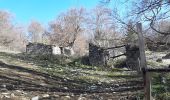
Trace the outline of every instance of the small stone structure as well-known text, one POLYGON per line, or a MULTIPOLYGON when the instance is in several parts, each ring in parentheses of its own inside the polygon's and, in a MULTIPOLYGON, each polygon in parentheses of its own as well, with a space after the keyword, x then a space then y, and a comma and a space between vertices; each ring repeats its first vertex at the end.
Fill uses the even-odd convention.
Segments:
MULTIPOLYGON (((116 49, 115 51, 115 49, 111 49, 107 50, 99 46, 95 45, 92 43, 90 43, 89 46, 89 61, 91 65, 96 66, 106 66, 108 61, 112 56, 113 58, 117 56, 117 54, 115 54, 116 49)), ((134 70, 139 70, 139 63, 140 57, 139 46, 131 44, 130 45, 126 45, 125 47, 126 51, 125 55, 126 57, 126 66, 131 69, 134 70)))
POLYGON ((68 56, 74 55, 74 52, 72 48, 68 47, 60 47, 52 45, 48 45, 40 43, 28 43, 30 44, 26 45, 26 53, 30 54, 34 54, 47 55, 58 55, 62 54, 68 56))
POLYGON ((108 61, 110 58, 111 56, 112 58, 115 54, 114 55, 114 50, 109 49, 111 50, 105 50, 104 47, 101 47, 96 45, 92 43, 90 43, 89 46, 89 61, 91 65, 96 66, 106 66, 108 61))
POLYGON ((140 54, 139 50, 139 46, 130 44, 131 45, 126 45, 125 49, 126 47, 126 63, 127 67, 128 67, 133 70, 139 70, 140 69, 139 66, 140 54))
POLYGON ((102 66, 106 65, 107 61, 108 57, 109 59, 109 54, 108 53, 110 52, 105 52, 103 49, 98 46, 95 45, 91 43, 89 45, 89 61, 92 66, 102 66))
POLYGON ((30 44, 26 45, 26 53, 31 54, 36 54, 47 55, 45 54, 51 55, 53 51, 52 48, 52 46, 50 45, 45 45, 41 43, 28 43, 30 44))

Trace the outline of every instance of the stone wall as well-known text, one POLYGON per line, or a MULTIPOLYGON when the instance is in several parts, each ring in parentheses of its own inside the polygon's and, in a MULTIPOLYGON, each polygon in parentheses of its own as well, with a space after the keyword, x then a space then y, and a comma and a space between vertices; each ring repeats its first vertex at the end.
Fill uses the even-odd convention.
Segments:
POLYGON ((92 66, 103 66, 107 65, 107 62, 109 58, 109 52, 102 49, 102 48, 91 43, 89 45, 89 61, 92 66))
POLYGON ((102 52, 102 50, 99 50, 101 49, 97 46, 91 43, 89 45, 89 61, 92 66, 97 66, 102 65, 100 66, 104 65, 104 61, 102 57, 101 59, 102 54, 101 56, 102 52))
POLYGON ((129 45, 126 45, 126 63, 127 67, 128 67, 133 70, 139 70, 139 63, 140 55, 139 46, 135 45, 131 45, 133 44, 129 45))
MULTIPOLYGON (((91 42, 89 45, 89 61, 91 65, 96 66, 107 66, 107 62, 109 61, 110 57, 118 56, 114 53, 116 52, 114 50, 116 49, 105 50, 101 47, 93 44, 91 42)), ((133 70, 139 70, 139 65, 140 55, 139 48, 138 46, 134 44, 129 44, 131 45, 126 45, 125 50, 126 48, 126 66, 124 67, 127 67, 133 70)))
POLYGON ((28 43, 30 44, 26 45, 26 53, 31 54, 42 54, 40 55, 52 54, 53 50, 52 49, 52 45, 47 45, 40 43, 28 43))
POLYGON ((47 55, 45 54, 50 55, 48 54, 52 55, 51 54, 55 55, 59 55, 62 54, 66 56, 70 56, 74 55, 74 52, 72 48, 68 47, 60 47, 52 45, 47 45, 40 43, 28 43, 30 44, 26 45, 26 53, 31 54, 36 54, 47 55))

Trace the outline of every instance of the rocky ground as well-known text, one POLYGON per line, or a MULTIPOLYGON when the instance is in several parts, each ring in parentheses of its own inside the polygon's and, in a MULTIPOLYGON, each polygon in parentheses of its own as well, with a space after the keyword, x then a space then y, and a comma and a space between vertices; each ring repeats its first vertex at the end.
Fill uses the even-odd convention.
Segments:
POLYGON ((133 98, 139 98, 142 94, 143 86, 143 82, 141 76, 137 72, 128 70, 121 69, 111 69, 107 70, 100 68, 89 66, 84 65, 74 64, 63 65, 50 62, 46 59, 42 61, 38 62, 38 60, 33 58, 25 57, 27 56, 20 54, 18 57, 18 54, 14 54, 0 53, 0 99, 3 100, 31 100, 29 99, 36 100, 137 100, 133 98))
MULTIPOLYGON (((112 68, 112 69, 105 68, 95 67, 79 64, 78 62, 63 64, 56 62, 50 60, 45 58, 38 59, 37 57, 30 57, 24 54, 19 54, 5 53, 1 52, 0 55, 0 100, 31 100, 29 99, 36 100, 135 100, 143 97, 143 81, 141 75, 134 71, 129 70, 125 69, 116 69, 112 68)), ((157 67, 164 67, 170 65, 170 60, 161 58, 167 54, 163 52, 146 52, 148 66, 157 67), (157 60, 162 59, 162 62, 157 60)), ((170 79, 168 75, 167 80, 170 79)), ((156 79, 156 74, 155 77, 156 79)), ((156 86, 157 89, 157 85, 156 86)))
POLYGON ((144 52, 146 53, 146 59, 148 63, 148 65, 151 65, 148 67, 159 68, 165 68, 169 67, 170 63, 170 56, 166 58, 164 57, 166 56, 170 53, 168 52, 157 52, 148 51, 144 52))

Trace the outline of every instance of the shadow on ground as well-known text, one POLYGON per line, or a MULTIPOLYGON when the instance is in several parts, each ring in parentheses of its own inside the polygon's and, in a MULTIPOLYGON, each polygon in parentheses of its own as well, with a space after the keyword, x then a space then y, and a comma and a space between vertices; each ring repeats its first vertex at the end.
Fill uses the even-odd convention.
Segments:
MULTIPOLYGON (((30 81, 25 80, 18 77, 12 77, 12 78, 5 75, 1 75, 0 73, 0 78, 5 80, 11 82, 12 87, 9 88, 10 90, 15 89, 20 89, 20 88, 27 91, 37 91, 52 92, 56 92, 54 91, 61 92, 65 92, 82 93, 86 92, 90 93, 97 92, 102 92, 100 88, 112 87, 116 87, 112 84, 100 84, 100 85, 96 83, 97 84, 81 80, 82 81, 76 80, 71 80, 63 78, 57 76, 53 76, 46 73, 39 72, 34 70, 25 68, 20 66, 9 65, 2 62, 0 62, 0 66, 1 68, 5 68, 15 70, 19 72, 23 72, 31 74, 33 78, 35 75, 38 76, 43 77, 43 82, 45 82, 46 86, 43 86, 38 83, 34 82, 34 84, 30 81), (97 88, 100 90, 93 91, 88 88, 91 86, 99 87, 97 88), (63 89, 64 88, 66 89, 63 89)), ((107 92, 105 91, 103 89, 103 93, 104 92, 107 92)), ((114 92, 112 91, 107 91, 108 92, 114 92)), ((1 85, 2 83, 2 82, 0 83, 1 85)), ((134 83, 135 85, 135 82, 134 83)))
MULTIPOLYGON (((55 92, 56 94, 57 92, 64 93, 73 93, 74 95, 87 94, 92 95, 98 93, 96 94, 106 95, 106 94, 111 96, 112 98, 113 92, 134 92, 138 90, 142 90, 143 88, 143 82, 142 84, 141 80, 134 81, 126 81, 118 83, 116 82, 110 83, 104 82, 100 83, 96 82, 92 82, 87 80, 80 79, 80 80, 69 79, 66 77, 62 77, 46 73, 38 70, 27 68, 23 66, 19 66, 13 65, 8 64, 1 61, 0 62, 0 91, 1 93, 5 91, 11 91, 20 90, 28 92, 34 92, 49 93, 50 91, 50 94, 55 92)), ((15 55, 13 55, 13 58, 21 59, 23 60, 26 58, 22 57, 18 57, 15 55)), ((51 97, 47 97, 47 99, 53 98, 52 95, 51 97)), ((34 61, 32 60, 34 59, 30 58, 31 61, 34 61)), ((10 56, 12 55, 7 55, 6 53, 6 56, 10 56)), ((114 76, 109 76, 112 77, 114 76)))

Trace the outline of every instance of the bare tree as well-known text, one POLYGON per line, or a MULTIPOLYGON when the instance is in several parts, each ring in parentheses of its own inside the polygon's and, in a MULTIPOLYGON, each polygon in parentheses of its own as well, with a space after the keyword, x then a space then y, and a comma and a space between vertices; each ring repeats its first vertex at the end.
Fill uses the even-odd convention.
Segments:
POLYGON ((132 8, 132 13, 137 16, 139 21, 144 21, 144 22, 149 24, 149 25, 152 30, 152 31, 153 32, 149 33, 150 34, 152 33, 152 37, 155 37, 154 42, 156 41, 156 43, 159 42, 166 44, 169 42, 170 36, 169 26, 170 24, 168 20, 170 16, 169 17, 170 13, 170 1, 168 0, 140 0, 133 2, 135 5, 133 9, 132 8))
POLYGON ((10 44, 12 48, 13 46, 14 50, 25 51, 26 45, 28 42, 28 40, 26 38, 26 31, 24 27, 20 26, 15 26, 14 30, 13 31, 13 38, 15 38, 11 44, 10 44))
POLYGON ((163 35, 169 35, 170 33, 170 32, 165 32, 160 30, 159 28, 155 27, 155 24, 158 22, 169 18, 170 16, 169 17, 170 11, 170 1, 168 0, 140 0, 133 2, 134 6, 134 8, 132 10, 132 14, 137 16, 139 20, 145 21, 149 22, 150 28, 156 32, 163 35))
POLYGON ((73 48, 76 54, 76 55, 81 56, 83 56, 87 54, 88 48, 88 43, 87 39, 84 35, 80 34, 79 33, 75 41, 73 48))
POLYGON ((42 25, 37 21, 31 21, 31 22, 28 28, 28 33, 29 31, 32 42, 41 43, 42 43, 42 38, 45 30, 44 29, 42 25))
POLYGON ((49 25, 50 27, 50 31, 52 35, 51 40, 53 45, 54 44, 58 44, 60 46, 68 46, 72 47, 73 46, 78 34, 82 33, 84 30, 85 14, 85 10, 82 8, 78 9, 71 9, 64 13, 60 14, 58 18, 50 23, 49 25))
MULTIPOLYGON (((94 36, 94 39, 97 43, 97 41, 99 42, 103 41, 103 43, 106 39, 106 41, 111 40, 115 40, 113 39, 118 38, 117 31, 116 33, 115 21, 112 16, 112 10, 108 8, 106 8, 103 6, 98 6, 92 10, 91 15, 89 18, 88 24, 89 28, 94 36)), ((100 46, 100 43, 99 44, 100 46)))
MULTIPOLYGON (((158 22, 154 24, 154 28, 155 28, 161 32, 167 33, 170 32, 170 22, 167 18, 167 20, 163 20, 158 22)), ((155 42, 164 43, 165 44, 170 43, 170 34, 158 34, 158 33, 154 31, 152 34, 152 37, 155 36, 154 40, 155 42)))
POLYGON ((23 30, 22 31, 20 26, 20 29, 18 26, 14 25, 13 24, 11 20, 12 20, 12 16, 11 13, 10 13, 6 11, 0 11, 0 45, 4 47, 8 47, 12 49, 16 49, 20 50, 22 49, 23 51, 26 41, 24 34, 25 34, 23 30))
POLYGON ((10 34, 11 34, 11 32, 13 28, 13 26, 11 22, 11 14, 9 12, 5 11, 0 11, 0 41, 2 45, 7 45, 13 41, 13 39, 10 34))
MULTIPOLYGON (((165 31, 165 30, 159 27, 158 27, 160 22, 161 22, 168 19, 170 14, 170 1, 168 0, 125 0, 122 4, 122 5, 126 4, 128 10, 128 6, 130 9, 130 11, 126 10, 123 12, 127 12, 126 17, 118 15, 120 14, 115 14, 117 15, 113 17, 120 22, 120 23, 124 25, 124 28, 128 28, 128 20, 133 20, 134 23, 139 22, 139 21, 144 23, 145 24, 144 33, 149 33, 150 34, 154 37, 158 36, 156 35, 158 34, 165 38, 166 40, 168 36, 169 38, 170 33, 169 31, 165 31), (150 33, 146 31, 148 31, 149 29, 150 33)), ((112 0, 103 0, 105 4, 106 3, 108 3, 112 0)), ((136 33, 135 29, 132 30, 136 33)), ((119 3, 121 3, 120 1, 119 3)), ((145 34, 147 35, 149 34, 145 34)), ((118 10, 117 11, 118 13, 118 10)))
POLYGON ((134 27, 133 23, 134 24, 131 20, 130 20, 127 25, 126 32, 126 33, 125 43, 135 43, 137 41, 138 37, 134 30, 135 30, 134 27))

